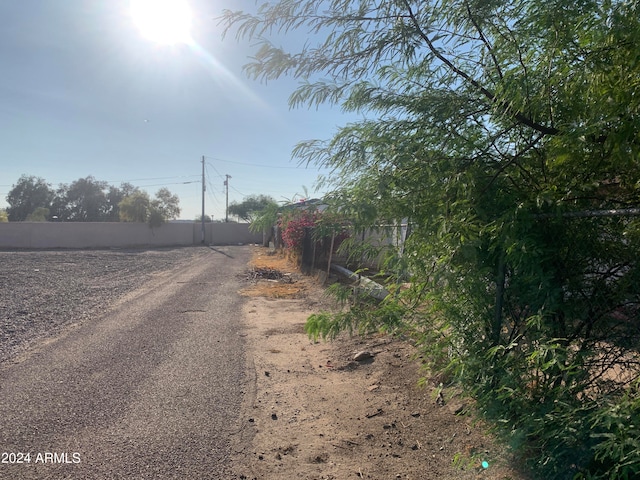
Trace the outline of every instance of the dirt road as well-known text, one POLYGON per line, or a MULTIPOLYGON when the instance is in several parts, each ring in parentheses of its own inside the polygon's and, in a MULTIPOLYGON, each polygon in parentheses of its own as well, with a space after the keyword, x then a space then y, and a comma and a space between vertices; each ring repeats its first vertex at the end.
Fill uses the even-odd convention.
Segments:
POLYGON ((95 478, 171 479, 176 478, 229 478, 230 445, 239 430, 239 412, 245 375, 244 371, 243 336, 238 333, 242 299, 237 293, 250 255, 249 247, 221 248, 196 256, 178 269, 163 273, 109 306, 94 319, 66 328, 64 332, 34 346, 0 368, 0 479, 95 478))
POLYGON ((485 427, 467 409, 467 400, 429 380, 421 389, 416 382, 423 374, 419 354, 409 342, 379 334, 364 338, 344 336, 334 343, 312 342, 302 328, 310 313, 333 308, 318 278, 302 276, 286 258, 257 247, 238 246, 223 248, 164 249, 144 251, 0 252, 0 407, 0 479, 125 479, 334 480, 352 478, 422 480, 518 480, 526 478, 515 469, 511 457, 486 434, 485 427), (258 267, 283 274, 280 280, 250 275, 258 267), (354 361, 354 354, 365 349, 374 356, 366 362, 354 361))
POLYGON ((380 334, 363 337, 344 334, 332 343, 312 342, 304 332, 305 322, 311 313, 336 307, 326 296, 320 279, 300 275, 295 266, 284 257, 262 248, 255 248, 252 263, 255 272, 267 272, 269 276, 248 282, 242 292, 248 299, 244 308, 248 372, 253 372, 253 381, 247 383, 242 412, 244 418, 243 441, 236 449, 233 459, 235 478, 242 480, 275 480, 288 479, 321 480, 361 479, 446 480, 526 480, 526 476, 516 469, 511 455, 487 434, 486 426, 472 414, 469 399, 460 396, 454 388, 438 388, 438 381, 423 370, 419 351, 409 341, 380 334), (355 354, 366 350, 374 357, 355 362, 355 354), (418 386, 418 379, 426 375, 424 387, 418 386), (277 272, 284 274, 280 281, 272 280, 277 272))

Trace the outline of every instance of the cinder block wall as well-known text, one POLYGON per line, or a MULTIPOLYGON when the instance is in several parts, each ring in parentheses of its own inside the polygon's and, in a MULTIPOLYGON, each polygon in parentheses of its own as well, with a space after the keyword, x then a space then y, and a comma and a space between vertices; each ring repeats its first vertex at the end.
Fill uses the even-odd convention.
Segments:
MULTIPOLYGON (((195 223, 168 223, 153 229, 144 223, 72 222, 10 222, 0 224, 0 248, 26 248, 30 249, 71 248, 151 247, 196 245, 202 243, 202 225, 195 223)), ((205 243, 215 245, 241 244, 262 242, 262 235, 250 233, 248 224, 226 223, 205 223, 205 243)))

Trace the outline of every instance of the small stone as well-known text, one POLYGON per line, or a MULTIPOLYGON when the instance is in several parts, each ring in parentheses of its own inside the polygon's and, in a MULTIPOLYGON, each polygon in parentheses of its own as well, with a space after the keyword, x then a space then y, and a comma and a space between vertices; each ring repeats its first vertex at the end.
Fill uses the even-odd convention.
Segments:
POLYGON ((274 412, 271 416, 272 420, 277 420, 278 418, 277 414, 275 413, 274 412))
POLYGON ((371 352, 367 351, 360 351, 354 355, 353 360, 358 362, 362 362, 373 358, 373 354, 371 352))
POLYGON ((448 407, 449 412, 454 415, 460 415, 466 412, 466 405, 463 403, 458 403, 457 402, 450 404, 448 407))

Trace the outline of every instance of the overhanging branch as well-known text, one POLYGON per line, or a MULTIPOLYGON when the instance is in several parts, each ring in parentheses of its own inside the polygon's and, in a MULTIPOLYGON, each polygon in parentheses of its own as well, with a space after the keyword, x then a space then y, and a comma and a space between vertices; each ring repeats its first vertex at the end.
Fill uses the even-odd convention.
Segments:
POLYGON ((520 111, 515 111, 507 104, 503 101, 499 100, 496 95, 467 73, 455 65, 438 49, 435 46, 421 27, 408 1, 409 0, 403 0, 408 12, 408 15, 421 38, 423 39, 432 53, 437 58, 453 72, 476 88, 491 102, 508 113, 520 123, 533 129, 545 135, 556 135, 560 132, 557 128, 544 125, 534 121, 520 111))

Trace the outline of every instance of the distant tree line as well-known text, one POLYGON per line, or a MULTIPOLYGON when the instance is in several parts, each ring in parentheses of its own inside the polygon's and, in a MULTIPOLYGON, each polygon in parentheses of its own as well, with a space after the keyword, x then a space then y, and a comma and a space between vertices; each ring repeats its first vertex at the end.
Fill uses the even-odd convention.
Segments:
POLYGON ((30 175, 22 175, 7 195, 6 200, 9 206, 5 211, 9 222, 26 221, 123 222, 146 222, 153 226, 157 226, 168 220, 177 218, 180 213, 179 198, 166 188, 162 188, 156 192, 155 197, 151 198, 148 193, 129 183, 123 183, 118 187, 110 185, 106 182, 97 180, 92 176, 81 178, 69 184, 61 184, 55 189, 42 178, 30 175))

